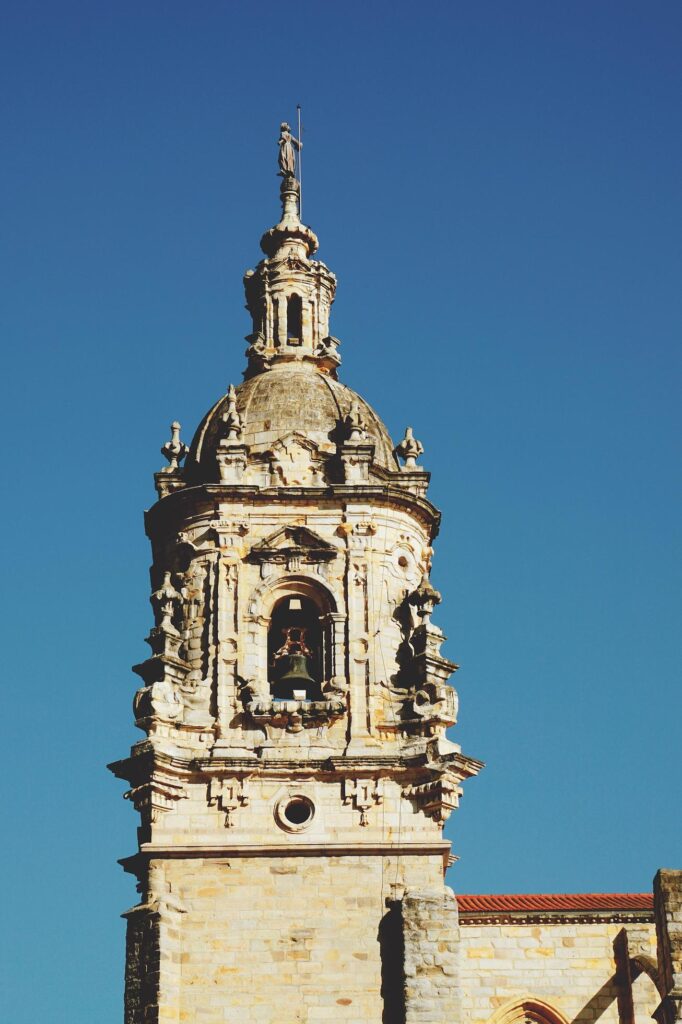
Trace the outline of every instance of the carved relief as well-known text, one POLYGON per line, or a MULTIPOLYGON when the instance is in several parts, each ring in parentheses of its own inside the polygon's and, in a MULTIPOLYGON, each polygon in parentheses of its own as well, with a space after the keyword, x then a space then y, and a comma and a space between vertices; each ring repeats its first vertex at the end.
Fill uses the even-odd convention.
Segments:
POLYGON ((405 791, 406 795, 413 800, 419 809, 439 825, 443 826, 452 811, 458 807, 462 790, 456 777, 446 772, 425 783, 408 787, 405 791))
POLYGON ((244 777, 236 778, 211 779, 208 792, 208 800, 209 806, 216 806, 225 813, 224 823, 226 828, 232 828, 235 823, 235 812, 239 809, 248 805, 249 797, 246 790, 244 777))
POLYGON ((303 526, 287 526, 279 529, 265 538, 253 547, 249 554, 250 561, 263 565, 284 565, 287 571, 296 571, 304 565, 308 566, 333 560, 339 554, 336 548, 311 530, 303 526))
POLYGON ((233 520, 217 519, 211 521, 209 525, 212 533, 218 545, 222 549, 232 549, 241 547, 242 539, 249 531, 249 525, 248 521, 241 519, 233 520))
POLYGON ((274 478, 271 482, 271 486, 325 486, 324 462, 317 445, 304 435, 297 432, 291 432, 276 442, 268 453, 274 478))
POLYGON ((162 680, 154 683, 137 691, 133 703, 136 722, 141 728, 149 729, 153 720, 172 722, 178 721, 182 717, 183 707, 182 702, 178 696, 172 683, 167 680, 162 680))
POLYGON ((186 799, 188 795, 182 784, 170 778, 154 774, 147 782, 132 788, 124 794, 124 799, 130 800, 141 816, 143 826, 148 827, 158 821, 161 815, 171 809, 178 800, 186 799))
POLYGON ((383 780, 371 778, 366 779, 349 778, 342 780, 342 797, 344 805, 352 805, 360 815, 359 823, 362 828, 370 824, 369 817, 369 810, 375 806, 382 804, 383 800, 383 780))

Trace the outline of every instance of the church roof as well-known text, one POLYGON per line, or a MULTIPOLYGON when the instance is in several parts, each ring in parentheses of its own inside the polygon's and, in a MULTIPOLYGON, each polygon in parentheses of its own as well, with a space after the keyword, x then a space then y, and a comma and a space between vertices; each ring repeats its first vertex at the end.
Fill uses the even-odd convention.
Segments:
POLYGON ((466 915, 525 914, 534 912, 543 913, 591 913, 641 911, 653 912, 653 897, 651 893, 574 893, 572 894, 457 894, 457 901, 460 914, 466 915))

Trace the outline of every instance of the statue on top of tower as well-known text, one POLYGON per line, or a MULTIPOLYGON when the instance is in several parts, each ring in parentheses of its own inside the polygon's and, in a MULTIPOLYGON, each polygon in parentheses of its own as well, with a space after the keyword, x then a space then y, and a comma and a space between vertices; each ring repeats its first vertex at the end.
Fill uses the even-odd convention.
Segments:
POLYGON ((288 123, 282 122, 280 126, 280 137, 278 141, 279 151, 278 160, 280 171, 277 173, 284 178, 295 176, 296 160, 296 150, 300 151, 302 147, 302 142, 292 135, 290 127, 288 123))

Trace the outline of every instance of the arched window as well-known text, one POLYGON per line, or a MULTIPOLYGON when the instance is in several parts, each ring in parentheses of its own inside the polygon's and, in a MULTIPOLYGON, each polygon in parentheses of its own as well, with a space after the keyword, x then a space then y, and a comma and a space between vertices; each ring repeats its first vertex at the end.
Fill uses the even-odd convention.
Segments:
POLYGON ((323 634, 319 610, 314 601, 301 595, 289 594, 279 599, 273 607, 268 633, 268 679, 273 697, 277 699, 295 699, 320 700, 324 668, 323 634))
POLYGON ((294 293, 287 299, 287 344, 292 345, 300 345, 302 342, 302 301, 300 296, 294 293))

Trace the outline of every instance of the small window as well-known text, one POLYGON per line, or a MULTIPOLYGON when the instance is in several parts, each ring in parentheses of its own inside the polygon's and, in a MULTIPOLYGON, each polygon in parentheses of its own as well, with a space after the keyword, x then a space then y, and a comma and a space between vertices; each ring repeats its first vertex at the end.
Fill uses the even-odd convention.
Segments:
POLYGON ((302 301, 300 296, 296 294, 292 294, 287 301, 287 345, 302 345, 302 301))
POLYGON ((293 794, 289 793, 281 797, 275 805, 274 810, 275 819, 280 828, 291 833, 302 832, 310 826, 315 816, 315 807, 312 801, 306 796, 302 794, 293 794))
POLYGON ((284 818, 292 825, 301 826, 306 824, 313 816, 313 808, 311 802, 303 797, 295 797, 286 804, 283 809, 284 818))

